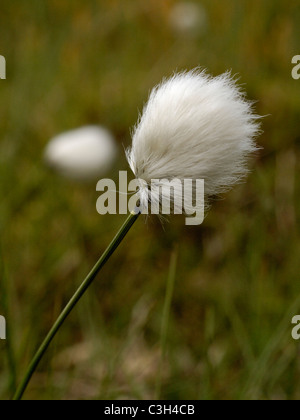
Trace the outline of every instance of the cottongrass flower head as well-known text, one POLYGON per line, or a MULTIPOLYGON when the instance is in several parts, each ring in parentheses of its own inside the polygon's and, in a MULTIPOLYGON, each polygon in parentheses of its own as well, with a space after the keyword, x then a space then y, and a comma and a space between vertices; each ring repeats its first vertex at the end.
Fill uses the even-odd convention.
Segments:
POLYGON ((44 155, 46 163, 63 176, 73 180, 82 181, 95 180, 100 176, 106 174, 111 168, 116 157, 117 151, 116 143, 114 138, 110 131, 100 126, 85 126, 80 128, 63 133, 53 138, 46 147, 44 155))
MULTIPOLYGON (((252 104, 248 101, 236 82, 228 72, 217 77, 211 77, 204 71, 196 69, 188 72, 177 73, 154 88, 132 133, 132 146, 127 152, 128 162, 136 178, 142 180, 139 185, 139 196, 142 208, 147 206, 152 179, 168 180, 179 179, 183 182, 184 179, 205 179, 205 196, 215 196, 229 189, 235 184, 243 180, 248 171, 246 166, 247 158, 257 149, 254 139, 259 132, 258 116, 253 113, 252 104)), ((151 199, 157 202, 162 198, 153 193, 151 199)))

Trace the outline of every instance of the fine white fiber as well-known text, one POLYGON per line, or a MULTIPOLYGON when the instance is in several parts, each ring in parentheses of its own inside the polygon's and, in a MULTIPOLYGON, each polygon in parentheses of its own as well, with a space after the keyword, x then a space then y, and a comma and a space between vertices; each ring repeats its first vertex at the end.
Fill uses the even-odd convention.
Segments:
MULTIPOLYGON (((209 76, 204 70, 195 69, 191 71, 178 73, 165 80, 153 89, 132 134, 132 146, 127 151, 127 158, 130 166, 136 178, 145 181, 140 183, 139 197, 142 206, 146 206, 149 200, 149 191, 152 179, 166 180, 205 179, 205 196, 215 196, 229 189, 235 184, 244 179, 248 172, 246 163, 249 156, 257 150, 254 139, 260 132, 259 116, 255 115, 252 108, 252 103, 246 99, 243 92, 229 72, 216 77, 209 76)), ((155 197, 154 201, 160 201, 160 197, 155 197)))

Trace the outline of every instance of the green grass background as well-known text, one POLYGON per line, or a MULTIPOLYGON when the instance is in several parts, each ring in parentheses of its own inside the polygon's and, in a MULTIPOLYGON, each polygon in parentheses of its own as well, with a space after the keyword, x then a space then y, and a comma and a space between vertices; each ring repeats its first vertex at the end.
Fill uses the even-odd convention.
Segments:
POLYGON ((157 382, 161 385, 161 399, 300 399, 300 346, 291 337, 291 318, 300 312, 299 256, 299 153, 300 81, 291 79, 292 57, 300 52, 300 10, 298 2, 279 0, 202 0, 208 19, 207 31, 196 37, 174 33, 169 24, 169 14, 175 0, 112 0, 108 1, 12 0, 0 6, 0 53, 7 59, 7 80, 0 80, 0 262, 0 312, 7 320, 9 340, 0 342, 0 399, 8 399, 35 351, 64 305, 111 239, 125 216, 98 216, 95 207, 97 196, 94 183, 83 185, 71 183, 50 172, 43 164, 42 155, 48 139, 61 131, 92 123, 103 124, 112 130, 119 143, 120 159, 109 176, 117 180, 118 171, 128 169, 122 147, 130 144, 130 131, 151 87, 175 70, 188 69, 201 65, 215 76, 229 69, 239 77, 250 99, 257 100, 256 111, 265 117, 259 143, 263 148, 251 164, 253 170, 247 182, 214 203, 202 227, 185 227, 183 217, 173 217, 162 227, 154 217, 146 225, 141 218, 63 327, 38 369, 25 395, 29 399, 137 399, 156 398, 157 382), (176 252, 177 256, 174 293, 170 310, 165 359, 161 362, 161 328, 167 281, 176 252))

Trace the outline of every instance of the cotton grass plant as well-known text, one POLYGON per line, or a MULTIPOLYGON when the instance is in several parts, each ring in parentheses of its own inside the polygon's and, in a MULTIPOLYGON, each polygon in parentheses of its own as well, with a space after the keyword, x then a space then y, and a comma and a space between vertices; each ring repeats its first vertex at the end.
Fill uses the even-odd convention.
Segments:
MULTIPOLYGON (((259 132, 258 116, 253 113, 252 106, 229 73, 213 78, 203 71, 196 70, 174 74, 171 78, 165 80, 153 89, 136 126, 133 131, 131 148, 127 152, 128 162, 136 178, 141 180, 137 194, 139 207, 132 211, 117 234, 102 255, 99 260, 80 286, 59 317, 33 359, 14 397, 17 400, 21 399, 31 378, 48 347, 70 313, 92 283, 99 272, 117 248, 148 203, 152 179, 172 180, 176 178, 182 180, 188 178, 194 180, 205 179, 205 191, 207 199, 228 190, 235 184, 244 179, 248 172, 246 164, 248 157, 257 149, 254 140, 259 132)), ((162 197, 154 195, 154 200, 159 202, 162 197)))
POLYGON ((60 134, 51 139, 45 148, 44 159, 47 165, 64 177, 76 181, 90 181, 95 180, 104 175, 110 170, 116 158, 117 152, 116 142, 111 132, 104 127, 91 125, 78 128, 60 134))

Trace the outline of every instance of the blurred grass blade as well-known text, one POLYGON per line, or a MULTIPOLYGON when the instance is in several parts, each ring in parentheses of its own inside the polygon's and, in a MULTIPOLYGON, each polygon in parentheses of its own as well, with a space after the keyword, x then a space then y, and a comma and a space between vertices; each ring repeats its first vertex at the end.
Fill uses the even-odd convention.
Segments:
POLYGON ((140 213, 131 212, 117 234, 102 255, 96 264, 71 299, 51 329, 49 333, 34 357, 16 393, 13 398, 14 400, 18 400, 22 399, 24 393, 38 365, 49 346, 66 319, 70 313, 82 297, 93 281, 101 269, 109 259, 122 241, 130 229, 137 219, 140 213))
POLYGON ((262 389, 262 385, 269 376, 269 372, 273 372, 272 365, 273 361, 272 356, 283 347, 286 346, 285 336, 290 336, 289 328, 291 324, 292 317, 299 311, 300 301, 300 294, 294 301, 288 309, 282 319, 273 335, 269 340, 263 351, 257 360, 246 384, 243 396, 248 399, 257 399, 258 397, 257 392, 262 389))
POLYGON ((172 253, 170 263, 168 276, 164 306, 162 319, 161 334, 161 344, 160 342, 161 352, 160 367, 157 378, 156 389, 156 399, 160 399, 161 394, 163 369, 164 362, 166 357, 167 349, 167 341, 169 324, 170 312, 174 289, 178 256, 178 246, 176 246, 172 253))

